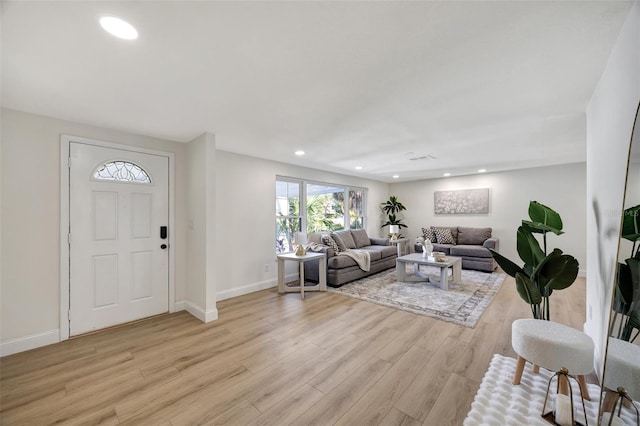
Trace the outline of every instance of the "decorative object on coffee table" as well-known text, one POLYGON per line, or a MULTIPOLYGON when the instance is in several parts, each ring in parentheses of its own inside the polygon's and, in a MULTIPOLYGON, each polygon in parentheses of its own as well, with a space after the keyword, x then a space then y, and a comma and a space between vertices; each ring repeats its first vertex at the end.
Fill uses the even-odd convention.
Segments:
POLYGON ((421 236, 416 239, 416 243, 420 245, 422 248, 422 257, 425 258, 430 255, 433 251, 433 246, 431 241, 423 236, 421 236))

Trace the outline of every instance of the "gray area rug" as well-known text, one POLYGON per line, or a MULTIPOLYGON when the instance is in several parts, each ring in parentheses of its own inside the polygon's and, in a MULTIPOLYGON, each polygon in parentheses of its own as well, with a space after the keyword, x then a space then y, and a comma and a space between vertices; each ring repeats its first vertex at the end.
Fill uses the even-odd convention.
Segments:
MULTIPOLYGON (((468 270, 462 270, 462 282, 458 284, 449 282, 449 291, 441 290, 437 284, 425 282, 411 283, 397 282, 395 269, 390 269, 374 275, 344 285, 338 288, 329 287, 329 291, 366 301, 454 323, 466 327, 473 328, 500 288, 505 278, 505 274, 495 273, 490 273, 468 270)), ((439 268, 421 266, 420 271, 439 280, 439 268)), ((407 274, 413 273, 413 265, 407 265, 407 274)))

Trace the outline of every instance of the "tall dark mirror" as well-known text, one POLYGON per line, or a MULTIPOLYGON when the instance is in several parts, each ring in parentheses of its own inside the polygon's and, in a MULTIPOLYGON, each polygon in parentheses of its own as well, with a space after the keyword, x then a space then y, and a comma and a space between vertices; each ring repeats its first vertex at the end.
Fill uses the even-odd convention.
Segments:
POLYGON ((619 244, 616 279, 613 287, 612 306, 608 329, 609 335, 603 379, 603 390, 601 411, 603 414, 602 425, 640 425, 636 410, 640 410, 640 128, 640 105, 637 111, 632 133, 626 182, 624 208, 619 244))

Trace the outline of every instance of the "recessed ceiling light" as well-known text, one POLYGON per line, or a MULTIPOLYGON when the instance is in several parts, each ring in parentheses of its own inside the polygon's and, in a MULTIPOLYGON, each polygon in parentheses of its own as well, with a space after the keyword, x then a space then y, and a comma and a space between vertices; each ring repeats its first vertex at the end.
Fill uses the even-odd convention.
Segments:
POLYGON ((480 169, 479 168, 478 173, 484 173, 488 170, 484 169, 480 169))
POLYGON ((355 169, 357 170, 361 170, 364 168, 361 166, 356 166, 355 169))
POLYGON ((108 16, 100 18, 99 22, 103 29, 115 36, 122 39, 131 40, 138 38, 138 32, 132 25, 125 21, 121 19, 114 17, 108 16))
POLYGON ((295 155, 297 156, 301 156, 305 155, 305 151, 301 150, 297 150, 296 152, 295 150, 295 155))
POLYGON ((399 178, 399 175, 393 175, 392 178, 397 179, 399 178))
POLYGON ((451 173, 444 173, 443 175, 444 177, 448 177, 451 176, 451 173))

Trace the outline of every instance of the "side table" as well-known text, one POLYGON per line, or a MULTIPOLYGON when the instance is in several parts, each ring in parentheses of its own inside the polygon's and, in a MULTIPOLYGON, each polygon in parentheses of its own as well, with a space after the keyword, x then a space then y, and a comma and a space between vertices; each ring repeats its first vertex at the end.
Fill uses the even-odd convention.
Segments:
POLYGON ((278 293, 297 292, 299 291, 301 295, 301 299, 304 299, 304 291, 326 291, 326 273, 327 275, 326 255, 323 253, 308 252, 302 256, 298 256, 294 253, 277 254, 278 266, 278 293), (299 265, 299 274, 300 282, 299 286, 289 287, 285 286, 285 260, 297 261, 299 265), (310 261, 312 260, 319 260, 319 283, 314 286, 305 286, 304 271, 304 262, 310 261))
POLYGON ((390 244, 398 246, 397 247, 397 256, 399 257, 410 253, 409 250, 408 238, 399 238, 395 240, 391 239, 389 240, 390 244))

